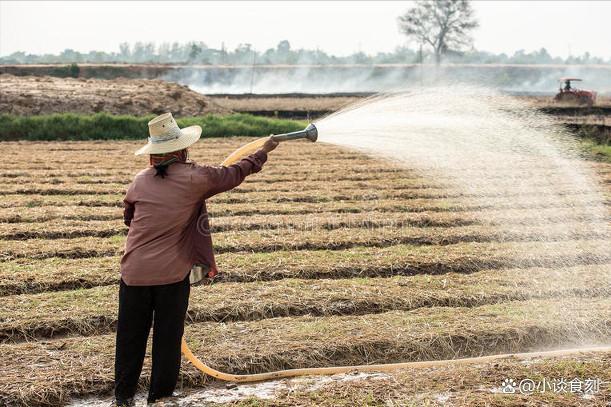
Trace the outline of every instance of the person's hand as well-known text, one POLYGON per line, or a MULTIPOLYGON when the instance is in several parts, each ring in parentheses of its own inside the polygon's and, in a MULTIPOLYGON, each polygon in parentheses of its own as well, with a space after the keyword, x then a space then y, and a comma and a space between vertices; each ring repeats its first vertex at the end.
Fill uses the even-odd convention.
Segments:
POLYGON ((210 285, 214 283, 218 278, 219 280, 219 274, 218 270, 214 269, 211 269, 206 275, 202 282, 203 282, 204 285, 210 285))
POLYGON ((279 142, 273 139, 274 138, 270 136, 266 141, 262 147, 261 149, 267 153, 271 152, 272 151, 278 146, 279 142))

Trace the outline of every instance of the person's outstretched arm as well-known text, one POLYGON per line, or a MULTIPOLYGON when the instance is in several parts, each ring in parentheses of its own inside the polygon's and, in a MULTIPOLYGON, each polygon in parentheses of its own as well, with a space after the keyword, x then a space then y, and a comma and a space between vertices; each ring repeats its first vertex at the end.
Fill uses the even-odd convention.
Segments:
POLYGON ((267 159, 267 153, 273 151, 279 143, 271 138, 269 138, 259 151, 241 160, 237 163, 226 167, 206 167, 207 178, 208 184, 205 192, 203 198, 207 199, 217 194, 233 189, 242 183, 247 176, 253 173, 259 172, 267 159))

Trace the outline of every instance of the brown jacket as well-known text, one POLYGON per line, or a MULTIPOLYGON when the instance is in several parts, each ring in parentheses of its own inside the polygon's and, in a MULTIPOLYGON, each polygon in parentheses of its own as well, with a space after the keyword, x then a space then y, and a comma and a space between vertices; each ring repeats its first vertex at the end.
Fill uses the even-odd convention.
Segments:
POLYGON ((156 177, 154 168, 148 168, 138 173, 129 187, 124 200, 124 221, 129 228, 124 255, 121 260, 121 277, 127 285, 156 285, 169 284, 183 280, 194 264, 204 264, 209 266, 212 271, 217 272, 210 233, 205 200, 219 193, 230 190, 241 184, 248 175, 260 171, 267 158, 267 154, 260 150, 254 154, 229 167, 200 166, 194 163, 175 163, 169 166, 166 178, 156 177))

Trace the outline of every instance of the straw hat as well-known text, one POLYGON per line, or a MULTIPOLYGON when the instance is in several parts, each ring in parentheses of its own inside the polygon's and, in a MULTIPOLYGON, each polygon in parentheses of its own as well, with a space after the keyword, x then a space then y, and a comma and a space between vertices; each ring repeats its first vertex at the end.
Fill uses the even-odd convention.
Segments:
POLYGON ((148 122, 150 136, 147 144, 135 152, 135 155, 152 154, 162 154, 181 150, 195 143, 201 136, 202 129, 199 125, 190 126, 181 130, 177 124, 171 113, 166 113, 156 117, 148 122))

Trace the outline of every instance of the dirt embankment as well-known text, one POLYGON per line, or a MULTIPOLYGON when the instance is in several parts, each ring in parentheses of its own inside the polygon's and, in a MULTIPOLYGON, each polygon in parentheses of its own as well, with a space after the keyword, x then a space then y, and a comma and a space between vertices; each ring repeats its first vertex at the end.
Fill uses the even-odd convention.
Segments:
POLYGON ((186 86, 160 80, 134 79, 121 78, 111 80, 74 78, 40 77, 24 77, 2 74, 0 78, 0 113, 9 113, 21 115, 29 115, 70 112, 77 113, 87 113, 104 112, 114 114, 131 114, 135 115, 156 114, 171 112, 176 116, 193 116, 208 113, 226 113, 227 109, 220 107, 203 95, 193 91, 186 86))
MULTIPOLYGON (((78 65, 78 72, 76 76, 80 78, 113 79, 122 78, 145 79, 156 79, 177 68, 171 65, 157 64, 94 64, 84 63, 78 65)), ((0 65, 0 74, 10 74, 20 76, 51 76, 64 78, 65 77, 75 77, 70 64, 28 64, 22 65, 19 64, 15 65, 0 65)))
MULTIPOLYGON (((207 94, 209 98, 222 107, 236 111, 264 115, 288 116, 292 118, 291 113, 299 118, 308 113, 312 116, 319 116, 330 113, 350 104, 362 101, 366 98, 375 95, 375 93, 338 93, 316 94, 295 93, 289 94, 207 94)), ((567 116, 573 118, 577 117, 591 119, 607 120, 611 113, 611 98, 602 96, 598 98, 596 104, 592 107, 579 105, 561 104, 554 103, 552 96, 516 96, 517 99, 545 113, 556 116, 567 116)))

